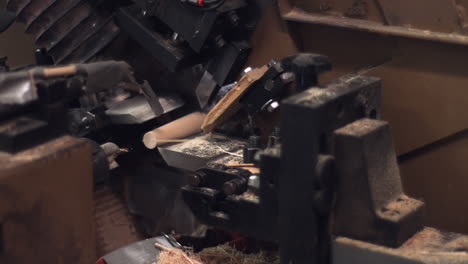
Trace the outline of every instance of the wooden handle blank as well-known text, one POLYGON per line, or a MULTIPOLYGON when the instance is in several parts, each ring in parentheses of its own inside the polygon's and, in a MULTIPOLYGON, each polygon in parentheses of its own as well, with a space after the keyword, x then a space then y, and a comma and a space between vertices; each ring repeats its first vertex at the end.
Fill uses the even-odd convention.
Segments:
POLYGON ((190 114, 153 130, 146 133, 143 137, 143 142, 145 146, 149 149, 153 149, 157 147, 186 137, 197 133, 201 132, 201 126, 205 118, 206 114, 199 112, 195 112, 190 114))
POLYGON ((77 66, 75 65, 70 65, 68 66, 59 67, 51 68, 47 68, 43 69, 43 75, 46 77, 54 77, 70 75, 78 73, 77 72, 77 66))

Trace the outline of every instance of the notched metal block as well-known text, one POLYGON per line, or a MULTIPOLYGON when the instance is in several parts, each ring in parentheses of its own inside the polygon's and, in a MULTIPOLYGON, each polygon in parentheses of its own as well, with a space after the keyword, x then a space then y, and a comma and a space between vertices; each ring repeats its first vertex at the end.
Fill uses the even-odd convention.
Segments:
POLYGON ((339 178, 338 183, 338 193, 337 204, 335 213, 336 219, 334 230, 335 234, 386 246, 395 247, 399 246, 423 227, 423 215, 424 203, 404 195, 389 125, 387 122, 369 119, 361 119, 335 131, 335 146, 334 150, 336 159, 339 178))

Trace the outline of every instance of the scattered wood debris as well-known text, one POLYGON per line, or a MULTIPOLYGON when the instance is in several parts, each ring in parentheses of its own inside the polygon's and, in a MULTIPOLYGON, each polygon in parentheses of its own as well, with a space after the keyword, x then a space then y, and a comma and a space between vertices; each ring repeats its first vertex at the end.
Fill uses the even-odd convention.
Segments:
POLYGON ((261 252, 254 254, 246 254, 234 248, 228 244, 210 248, 207 248, 198 253, 193 253, 190 251, 184 251, 180 249, 169 248, 156 244, 158 248, 162 249, 159 259, 158 264, 272 264, 279 263, 279 255, 275 252, 261 252))

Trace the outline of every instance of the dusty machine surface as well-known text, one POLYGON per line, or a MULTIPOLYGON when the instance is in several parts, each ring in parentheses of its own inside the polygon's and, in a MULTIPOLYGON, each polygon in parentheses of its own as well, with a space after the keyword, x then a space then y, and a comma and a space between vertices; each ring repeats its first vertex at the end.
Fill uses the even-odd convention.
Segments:
POLYGON ((12 67, 5 54, 0 53, 0 263, 83 263, 116 264, 306 263, 319 264, 455 264, 468 263, 468 224, 465 188, 467 182, 463 144, 465 126, 458 119, 465 116, 467 74, 462 70, 468 42, 465 2, 455 1, 277 0, 101 0, 8 0, 0 11, 0 33, 18 21, 35 40, 35 64, 12 67))

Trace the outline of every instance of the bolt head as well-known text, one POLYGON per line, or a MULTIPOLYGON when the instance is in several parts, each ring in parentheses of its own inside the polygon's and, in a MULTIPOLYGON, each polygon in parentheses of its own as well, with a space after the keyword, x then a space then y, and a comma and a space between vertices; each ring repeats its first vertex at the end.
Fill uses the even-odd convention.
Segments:
POLYGON ((277 109, 280 105, 277 101, 274 101, 267 106, 267 111, 272 112, 277 109))

